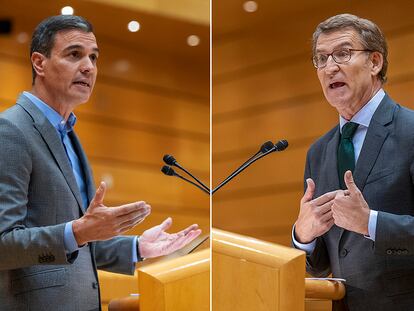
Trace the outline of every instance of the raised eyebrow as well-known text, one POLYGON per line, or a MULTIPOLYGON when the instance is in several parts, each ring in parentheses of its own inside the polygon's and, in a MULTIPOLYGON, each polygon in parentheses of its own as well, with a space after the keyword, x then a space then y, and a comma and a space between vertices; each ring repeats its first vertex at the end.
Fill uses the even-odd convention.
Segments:
POLYGON ((67 47, 62 51, 66 51, 77 50, 82 49, 84 48, 80 45, 71 45, 67 47))
MULTIPOLYGON (((76 45, 71 45, 67 47, 63 50, 64 52, 74 50, 82 50, 85 48, 81 45, 80 45, 74 44, 76 45)), ((96 48, 93 48, 93 51, 98 54, 99 54, 99 50, 96 46, 96 48)))
POLYGON ((352 48, 352 43, 348 42, 343 42, 345 43, 342 43, 337 46, 336 46, 334 50, 337 50, 343 48, 352 48))
MULTIPOLYGON (((334 51, 338 50, 342 48, 352 48, 352 43, 348 42, 344 42, 336 46, 331 50, 334 51)), ((322 53, 323 51, 323 54, 327 54, 324 50, 318 49, 316 49, 316 53, 322 53)))

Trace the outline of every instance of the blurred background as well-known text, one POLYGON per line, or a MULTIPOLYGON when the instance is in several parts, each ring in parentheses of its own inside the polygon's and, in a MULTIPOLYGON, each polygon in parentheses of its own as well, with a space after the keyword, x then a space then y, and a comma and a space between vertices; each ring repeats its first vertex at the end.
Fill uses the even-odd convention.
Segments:
MULTIPOLYGON (((205 233, 209 233, 209 199, 207 195, 175 178, 164 176, 160 171, 163 155, 169 153, 208 184, 210 168, 210 108, 209 101, 210 73, 209 0, 139 0, 88 0, 68 1, 52 0, 32 1, 20 0, 8 1, 0 0, 0 111, 12 105, 21 91, 31 89, 31 67, 29 59, 29 47, 32 33, 36 25, 46 17, 63 13, 83 16, 93 24, 100 51, 98 66, 99 72, 93 95, 88 103, 82 105, 75 110, 78 120, 75 129, 90 160, 96 183, 104 179, 109 187, 104 203, 109 206, 140 200, 148 201, 152 207, 152 214, 129 234, 140 234, 144 230, 159 223, 170 215, 174 222, 171 231, 179 230, 193 223, 198 223, 205 233)), ((110 298, 136 292, 136 280, 131 279, 130 284, 123 279, 119 282, 105 274, 101 279, 103 303, 107 303, 110 298)))
POLYGON ((214 195, 212 222, 215 227, 290 246, 291 230, 299 212, 299 202, 303 193, 303 174, 307 149, 318 138, 338 123, 338 114, 325 100, 314 68, 311 62, 311 37, 316 26, 328 17, 342 13, 350 13, 373 20, 384 31, 389 47, 388 81, 383 88, 393 99, 405 106, 414 108, 414 21, 412 17, 414 2, 403 0, 388 1, 384 0, 355 0, 339 1, 317 0, 278 1, 264 0, 251 1, 233 0, 222 1, 212 0, 213 51, 212 160, 213 186, 218 185, 220 181, 257 151, 263 142, 270 140, 288 139, 290 145, 284 152, 269 155, 256 163, 214 195))

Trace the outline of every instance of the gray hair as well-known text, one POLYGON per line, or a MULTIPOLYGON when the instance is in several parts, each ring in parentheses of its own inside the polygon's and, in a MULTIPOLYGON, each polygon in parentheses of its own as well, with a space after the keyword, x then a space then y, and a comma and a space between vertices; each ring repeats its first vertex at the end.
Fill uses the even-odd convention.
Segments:
MULTIPOLYGON (((84 18, 79 16, 65 15, 60 15, 47 18, 40 23, 36 28, 33 34, 30 49, 30 58, 34 52, 38 52, 46 56, 46 57, 50 57, 52 48, 53 50, 55 36, 58 32, 66 30, 77 29, 86 32, 93 32, 93 28, 91 24, 84 18)), ((32 83, 33 85, 36 77, 36 73, 32 65, 32 83)))
POLYGON ((382 83, 385 83, 387 79, 386 75, 388 66, 388 59, 387 61, 388 51, 387 44, 384 35, 376 24, 369 20, 350 14, 341 14, 334 16, 327 19, 318 25, 313 35, 312 42, 312 51, 315 55, 317 41, 321 33, 329 33, 347 28, 351 28, 359 34, 363 48, 368 50, 380 52, 383 57, 383 65, 381 70, 378 75, 382 83))

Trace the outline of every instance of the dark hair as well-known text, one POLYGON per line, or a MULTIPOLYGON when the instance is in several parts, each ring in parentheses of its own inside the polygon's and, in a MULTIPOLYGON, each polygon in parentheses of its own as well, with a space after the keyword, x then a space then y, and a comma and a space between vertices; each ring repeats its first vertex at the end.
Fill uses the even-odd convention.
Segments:
POLYGON ((316 50, 316 45, 318 38, 321 33, 328 33, 344 29, 345 28, 352 28, 359 34, 363 48, 368 50, 380 52, 383 56, 383 65, 381 70, 378 75, 381 82, 385 83, 387 79, 386 75, 387 71, 388 63, 387 57, 388 53, 387 43, 383 34, 377 25, 371 21, 351 14, 340 14, 335 16, 334 16, 327 19, 318 25, 313 35, 312 46, 312 51, 314 55, 316 50))
MULTIPOLYGON (((75 29, 78 29, 85 32, 93 32, 93 26, 85 19, 83 17, 70 15, 60 15, 47 18, 40 23, 36 28, 33 34, 30 49, 30 58, 34 52, 38 52, 46 56, 46 57, 50 57, 54 44, 55 35, 60 31, 75 29)), ((36 73, 32 65, 32 83, 33 85, 36 77, 36 73)))

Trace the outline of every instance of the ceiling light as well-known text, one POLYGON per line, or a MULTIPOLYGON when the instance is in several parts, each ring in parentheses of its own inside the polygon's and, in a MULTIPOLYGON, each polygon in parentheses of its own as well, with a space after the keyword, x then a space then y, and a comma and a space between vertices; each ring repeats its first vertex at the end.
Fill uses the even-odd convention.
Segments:
POLYGON ((113 188, 114 184, 114 179, 112 174, 108 172, 104 173, 103 173, 101 177, 101 181, 105 182, 107 189, 109 189, 113 188))
POLYGON ((29 35, 25 32, 19 32, 21 33, 17 34, 16 39, 18 43, 23 44, 27 42, 28 42, 29 38, 29 35))
POLYGON ((66 6, 61 9, 61 14, 64 15, 73 15, 74 13, 74 9, 70 6, 66 6))
POLYGON ((129 61, 124 59, 120 59, 122 60, 117 60, 114 64, 114 69, 118 72, 125 73, 130 70, 131 65, 129 61))
POLYGON ((251 13, 256 11, 258 9, 258 5, 257 2, 253 1, 245 1, 243 5, 243 9, 247 12, 251 13))
POLYGON ((187 44, 190 46, 195 46, 199 45, 200 41, 200 38, 196 35, 191 35, 187 37, 187 44))
POLYGON ((140 24, 136 21, 130 21, 128 24, 128 30, 131 32, 137 32, 140 28, 140 24))

